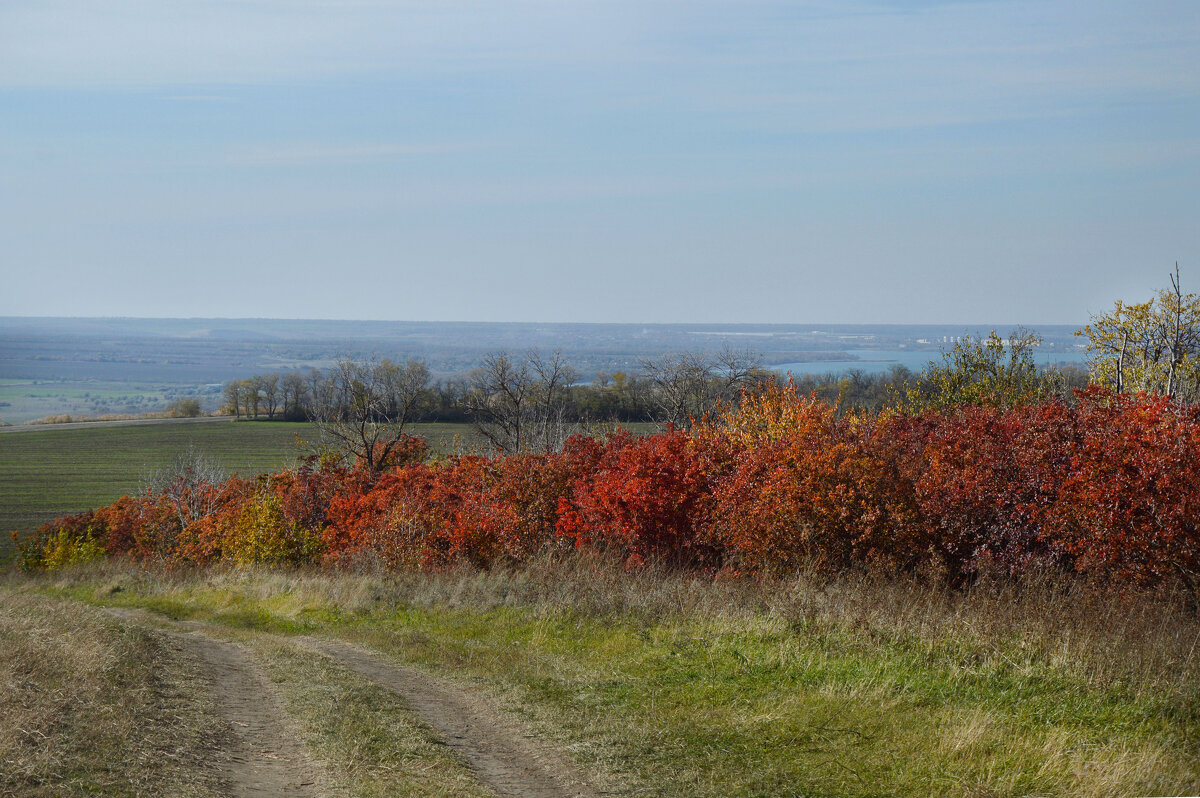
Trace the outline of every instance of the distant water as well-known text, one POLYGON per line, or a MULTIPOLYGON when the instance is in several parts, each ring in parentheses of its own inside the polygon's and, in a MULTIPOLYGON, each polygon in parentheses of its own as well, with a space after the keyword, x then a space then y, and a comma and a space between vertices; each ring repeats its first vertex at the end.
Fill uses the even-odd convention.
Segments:
MULTIPOLYGON (((941 362, 941 353, 936 351, 864 349, 846 349, 845 353, 857 356, 858 360, 842 360, 787 363, 771 366, 773 370, 798 376, 813 374, 820 375, 830 373, 839 374, 852 369, 858 369, 868 373, 885 372, 895 365, 903 365, 915 372, 923 370, 931 360, 941 362)), ((1088 354, 1083 351, 1051 351, 1047 352, 1035 352, 1035 360, 1039 366, 1067 363, 1085 364, 1088 354)))

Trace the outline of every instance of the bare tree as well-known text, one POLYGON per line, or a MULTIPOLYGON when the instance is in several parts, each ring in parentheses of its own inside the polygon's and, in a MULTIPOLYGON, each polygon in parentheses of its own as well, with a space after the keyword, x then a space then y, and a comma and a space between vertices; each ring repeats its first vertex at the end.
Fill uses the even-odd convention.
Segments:
POLYGON ((226 479, 226 472, 219 464, 204 455, 191 444, 187 449, 179 454, 171 466, 149 471, 142 475, 139 488, 142 495, 163 497, 175 508, 180 528, 215 511, 215 498, 212 492, 204 489, 219 484, 226 479))
POLYGON ((430 370, 422 360, 410 359, 403 367, 384 360, 379 364, 380 376, 386 393, 387 415, 406 423, 416 416, 431 378, 430 370))
POLYGON ((299 372, 287 372, 281 377, 282 408, 284 416, 293 419, 303 414, 308 390, 304 377, 299 372))
POLYGON ((736 399, 742 387, 755 380, 760 374, 761 356, 753 352, 735 350, 727 345, 718 353, 709 353, 696 351, 668 354, 656 359, 643 360, 641 364, 650 385, 650 399, 658 409, 660 419, 679 427, 686 427, 712 410, 721 402, 736 399))
POLYGON ((278 373, 267 373, 255 378, 256 387, 260 395, 269 419, 273 420, 279 406, 280 390, 280 381, 278 373))
POLYGON ((405 436, 405 428, 429 379, 428 369, 422 361, 410 360, 405 366, 399 366, 386 359, 381 361, 358 361, 345 358, 337 362, 314 389, 312 419, 324 438, 346 454, 354 456, 371 471, 379 471, 387 462, 389 456, 405 436))
POLYGON ((311 368, 306 376, 306 384, 310 404, 306 409, 310 419, 317 415, 317 409, 332 404, 332 385, 327 381, 320 368, 311 368))
POLYGON ((544 358, 537 350, 532 350, 519 362, 503 351, 486 356, 481 367, 472 372, 469 389, 463 400, 478 432, 499 450, 508 453, 559 448, 565 437, 565 405, 566 391, 577 378, 577 372, 564 361, 560 351, 544 358))
POLYGON ((1196 323, 1200 304, 1195 295, 1182 293, 1181 289, 1178 264, 1176 264, 1174 274, 1170 275, 1171 288, 1160 295, 1160 317, 1154 330, 1167 364, 1166 393, 1168 397, 1186 396, 1188 387, 1195 388, 1195 359, 1200 353, 1200 327, 1196 323))
POLYGON ((529 351, 527 359, 536 379, 532 423, 525 441, 527 450, 559 451, 574 428, 566 421, 568 390, 579 378, 578 372, 564 361, 561 351, 557 350, 549 357, 545 359, 537 349, 529 351))
POLYGON ((227 413, 232 412, 236 418, 240 418, 242 409, 241 398, 242 400, 242 388, 240 380, 235 380, 226 384, 224 391, 224 409, 227 413))
POLYGON ((254 379, 239 380, 241 395, 241 405, 246 414, 254 418, 258 417, 260 407, 261 399, 257 383, 254 379))

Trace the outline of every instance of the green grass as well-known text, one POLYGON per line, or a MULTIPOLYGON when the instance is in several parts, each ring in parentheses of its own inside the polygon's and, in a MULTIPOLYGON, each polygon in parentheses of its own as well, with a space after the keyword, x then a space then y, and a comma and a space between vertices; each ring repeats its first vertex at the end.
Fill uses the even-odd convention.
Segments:
POLYGON ((319 634, 369 645, 397 659, 475 685, 573 755, 582 769, 649 795, 968 796, 1195 794, 1200 785, 1200 701, 1193 658, 1197 623, 1174 616, 1140 616, 1136 604, 1114 619, 1110 598, 1105 611, 1073 610, 1055 593, 976 598, 917 587, 891 589, 852 583, 776 585, 792 604, 754 608, 730 599, 721 585, 671 577, 574 573, 453 574, 391 578, 217 572, 190 578, 100 574, 69 577, 52 590, 92 603, 118 603, 273 635, 319 634), (594 605, 596 584, 619 598, 607 610, 594 605))
MULTIPOLYGON (((141 477, 151 470, 170 466, 189 446, 223 466, 228 472, 248 476, 277 470, 292 463, 309 449, 296 440, 315 440, 315 431, 309 423, 222 423, 173 425, 167 424, 60 430, 51 428, 0 434, 0 562, 11 547, 8 530, 28 531, 53 518, 110 503, 125 494, 137 494, 141 477)), ((451 447, 455 435, 470 436, 468 424, 416 424, 410 431, 428 438, 435 449, 451 447)))

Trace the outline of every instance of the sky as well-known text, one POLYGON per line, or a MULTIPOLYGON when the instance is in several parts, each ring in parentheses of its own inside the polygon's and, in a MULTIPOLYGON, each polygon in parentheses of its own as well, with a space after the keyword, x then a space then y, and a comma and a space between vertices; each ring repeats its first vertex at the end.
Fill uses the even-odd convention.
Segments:
POLYGON ((1178 262, 1186 291, 1200 288, 1200 2, 1181 1, 685 0, 324 0, 1 0, 0 5, 0 315, 307 318, 500 321, 863 323, 1083 323, 1115 302, 1148 299, 1178 262))

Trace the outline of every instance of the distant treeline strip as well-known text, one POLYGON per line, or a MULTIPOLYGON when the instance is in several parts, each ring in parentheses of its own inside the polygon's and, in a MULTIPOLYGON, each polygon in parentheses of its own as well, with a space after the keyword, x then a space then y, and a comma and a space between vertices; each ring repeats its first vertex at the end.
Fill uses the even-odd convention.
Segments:
MULTIPOLYGON (((580 382, 578 373, 557 355, 546 358, 534 350, 519 358, 502 352, 488 357, 481 366, 463 378, 432 381, 423 360, 397 364, 387 360, 354 366, 373 368, 372 383, 384 394, 380 420, 395 416, 402 405, 407 405, 407 422, 475 422, 497 405, 497 397, 537 406, 560 422, 660 422, 683 427, 724 401, 736 401, 742 388, 765 383, 783 384, 789 377, 761 367, 761 355, 726 350, 717 354, 689 352, 643 361, 641 373, 599 373, 589 382, 580 382)), ((350 363, 344 360, 332 368, 267 373, 226 383, 222 410, 230 415, 259 420, 308 421, 349 413, 354 390, 345 377, 350 363)), ((879 411, 916 389, 930 390, 929 380, 899 364, 883 373, 851 368, 841 373, 803 375, 792 378, 793 387, 803 394, 812 394, 845 410, 879 411)), ((1088 384, 1085 370, 1068 368, 1045 375, 1047 391, 1070 399, 1071 390, 1088 384)))

